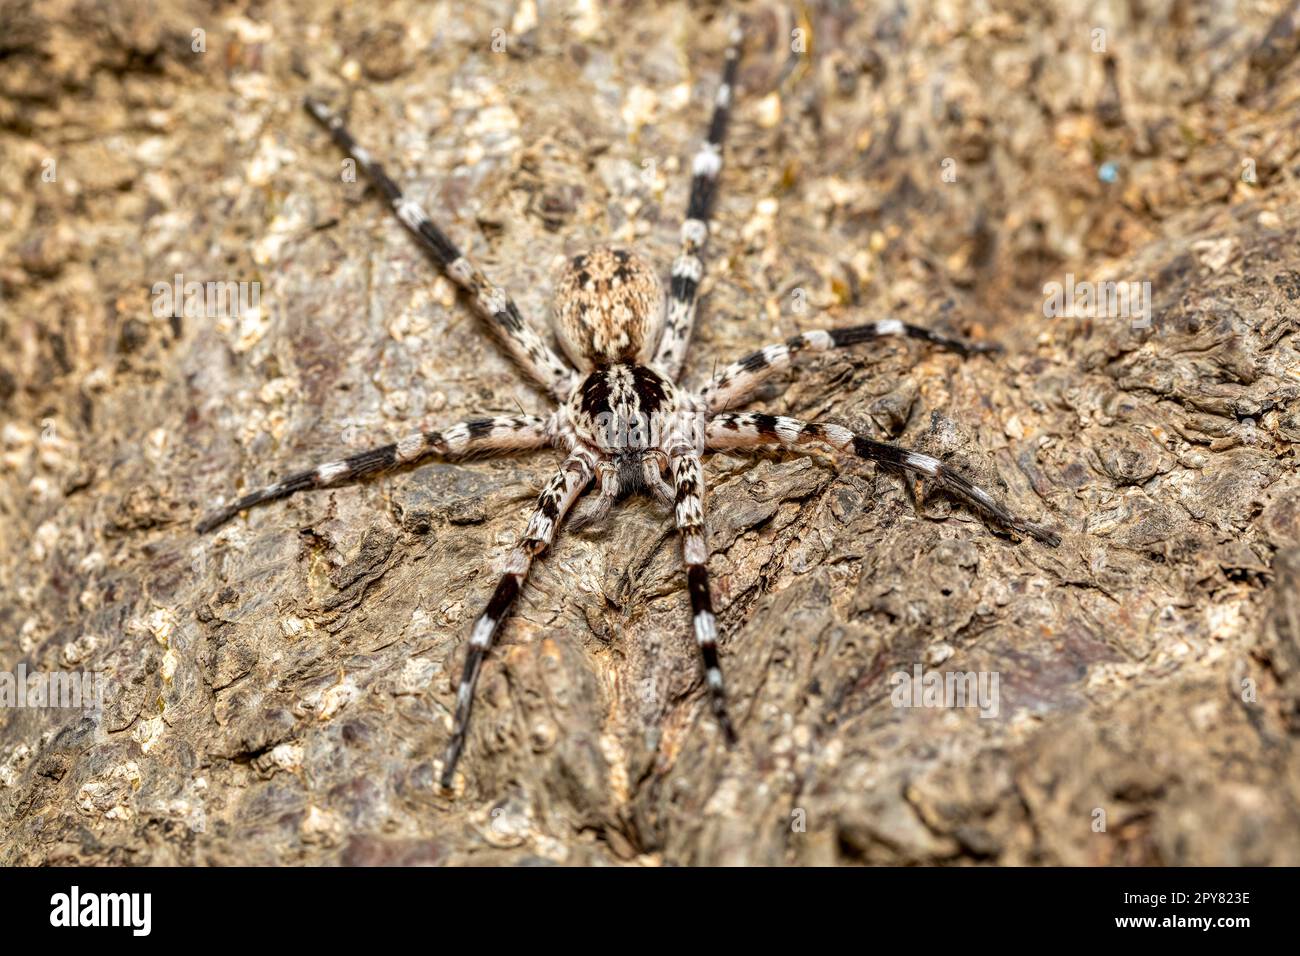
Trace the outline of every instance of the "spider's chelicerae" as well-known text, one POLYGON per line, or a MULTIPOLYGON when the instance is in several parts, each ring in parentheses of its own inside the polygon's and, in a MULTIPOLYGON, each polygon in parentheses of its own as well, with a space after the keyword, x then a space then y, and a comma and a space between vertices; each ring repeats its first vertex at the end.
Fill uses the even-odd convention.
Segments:
POLYGON ((535 558, 545 550, 576 500, 596 482, 595 501, 576 519, 584 523, 604 517, 614 502, 634 493, 650 494, 672 506, 681 541, 696 639, 714 714, 729 743, 736 739, 727 711, 708 576, 701 457, 706 451, 774 446, 802 453, 820 446, 929 479, 1000 524, 1055 547, 1057 533, 1024 520, 938 459, 867 438, 839 425, 730 409, 748 401, 763 382, 791 366, 797 356, 899 335, 918 338, 965 355, 995 350, 891 319, 840 329, 807 332, 765 347, 719 370, 695 392, 676 384, 694 324, 710 210, 721 167, 722 145, 735 82, 743 32, 733 29, 707 138, 693 160, 690 197, 666 304, 656 272, 631 251, 601 247, 571 259, 561 276, 555 293, 554 332, 568 363, 525 322, 511 297, 491 283, 414 201, 410 200, 329 109, 309 98, 305 107, 366 172, 404 224, 460 288, 517 363, 550 394, 558 407, 547 417, 524 415, 474 418, 299 472, 247 495, 203 519, 197 530, 207 532, 252 506, 304 490, 333 485, 436 454, 459 455, 559 447, 568 457, 548 482, 490 600, 472 630, 456 701, 454 723, 441 771, 441 786, 449 788, 466 739, 478 673, 501 623, 516 600, 535 558))

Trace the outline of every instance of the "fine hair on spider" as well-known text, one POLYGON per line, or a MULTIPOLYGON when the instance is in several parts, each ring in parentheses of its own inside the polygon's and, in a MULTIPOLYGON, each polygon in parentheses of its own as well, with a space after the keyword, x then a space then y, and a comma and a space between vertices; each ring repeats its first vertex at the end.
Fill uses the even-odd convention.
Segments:
POLYGON ((526 414, 476 417, 293 473, 215 510, 196 525, 199 532, 211 531, 248 508, 306 490, 332 486, 438 454, 449 458, 556 447, 567 456, 542 489, 523 534, 506 559, 502 575, 470 634, 438 781, 451 789, 468 733, 478 675, 501 624, 516 601, 535 559, 546 550, 579 498, 594 485, 594 497, 573 523, 590 523, 606 516, 615 503, 630 495, 650 495, 671 507, 680 540, 695 635, 713 716, 729 744, 737 739, 727 707, 708 572, 702 457, 707 451, 770 448, 805 454, 822 449, 927 478, 996 524, 1054 547, 1061 541, 1055 530, 1029 522, 939 459, 865 437, 839 425, 734 409, 750 400, 764 383, 809 355, 895 337, 915 338, 963 356, 997 351, 993 346, 958 339, 891 318, 851 327, 801 333, 716 369, 709 380, 694 391, 677 383, 694 324, 712 205, 722 167, 722 152, 744 35, 738 22, 732 24, 707 136, 693 159, 689 199, 666 294, 654 269, 631 250, 601 246, 570 259, 556 285, 553 324, 558 353, 527 323, 509 295, 493 284, 416 202, 409 198, 331 109, 309 97, 305 108, 362 168, 402 223, 455 284, 518 366, 554 400, 555 410, 545 417, 526 414))

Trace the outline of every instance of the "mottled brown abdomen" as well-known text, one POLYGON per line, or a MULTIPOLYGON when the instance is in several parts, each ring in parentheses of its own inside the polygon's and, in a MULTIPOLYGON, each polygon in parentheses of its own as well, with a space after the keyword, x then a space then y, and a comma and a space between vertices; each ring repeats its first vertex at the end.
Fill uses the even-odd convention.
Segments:
POLYGON ((655 272, 635 254, 622 249, 599 248, 575 257, 568 263, 557 284, 554 311, 556 336, 568 356, 584 371, 603 365, 646 362, 658 339, 662 324, 662 290, 655 272))

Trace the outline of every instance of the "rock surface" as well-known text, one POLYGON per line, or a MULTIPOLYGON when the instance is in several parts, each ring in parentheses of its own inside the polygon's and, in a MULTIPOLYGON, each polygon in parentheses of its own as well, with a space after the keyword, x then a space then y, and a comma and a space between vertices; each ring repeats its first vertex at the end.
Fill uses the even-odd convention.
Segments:
POLYGON ((454 796, 433 787, 466 636, 556 455, 423 465, 355 486, 309 493, 255 510, 212 537, 190 530, 210 504, 293 469, 470 414, 547 407, 489 342, 471 313, 300 109, 307 91, 348 109, 352 128, 537 323, 543 321, 556 262, 598 241, 632 243, 667 269, 726 37, 713 3, 615 10, 597 4, 449 3, 230 5, 0 0, 0 359, 0 667, 98 672, 109 680, 103 710, 0 709, 0 863, 835 863, 1300 864, 1300 536, 1297 188, 1300 15, 1283 5, 1071 4, 945 2, 906 15, 898 4, 745 7, 749 31, 688 381, 766 341, 887 315, 1004 344, 1004 357, 963 359, 897 343, 816 361, 756 407, 841 422, 947 458, 1065 536, 1058 550, 1009 539, 939 493, 830 457, 714 456, 707 465, 715 590, 740 746, 727 751, 706 712, 674 532, 658 505, 632 501, 602 527, 564 534, 536 570, 484 671, 463 777, 454 796), (997 677, 996 709, 895 707, 895 675, 920 668, 997 677), (1149 281, 1150 316, 1044 317, 1044 284, 1149 281), (157 286, 190 281, 260 282, 260 308, 237 315, 156 316, 157 286))

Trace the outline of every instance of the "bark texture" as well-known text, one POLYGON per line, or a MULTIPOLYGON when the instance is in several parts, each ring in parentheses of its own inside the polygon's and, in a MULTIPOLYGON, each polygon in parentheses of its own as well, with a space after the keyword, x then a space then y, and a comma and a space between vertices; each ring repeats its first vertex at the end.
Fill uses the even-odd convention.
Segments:
POLYGON ((744 7, 751 22, 688 381, 774 338, 887 316, 1003 342, 1006 356, 965 360, 907 344, 865 348, 816 362, 756 407, 845 423, 944 457, 1066 537, 1059 550, 1007 539, 941 494, 829 457, 716 456, 706 465, 715 599, 740 745, 727 751, 707 714, 671 518, 652 502, 631 502, 602 527, 563 534, 537 568, 484 671, 460 789, 450 798, 433 789, 464 642, 556 454, 464 464, 437 463, 263 507, 211 537, 190 530, 213 500, 313 463, 476 413, 547 408, 488 340, 473 316, 300 108, 309 90, 345 107, 362 139, 540 324, 558 259, 605 239, 636 244, 667 271, 726 37, 714 4, 336 3, 231 4, 0 0, 0 414, 0 667, 99 671, 110 679, 104 710, 0 709, 0 863, 869 863, 1300 864, 1300 505, 1297 501, 1300 98, 1296 11, 1276 4, 945 2, 909 13, 898 3, 744 7), (892 676, 915 667, 999 675, 999 713, 894 706, 892 676), (1150 281, 1152 320, 1043 316, 1043 284, 1067 279, 1150 281), (191 279, 260 282, 261 314, 155 318, 153 285, 191 279))

